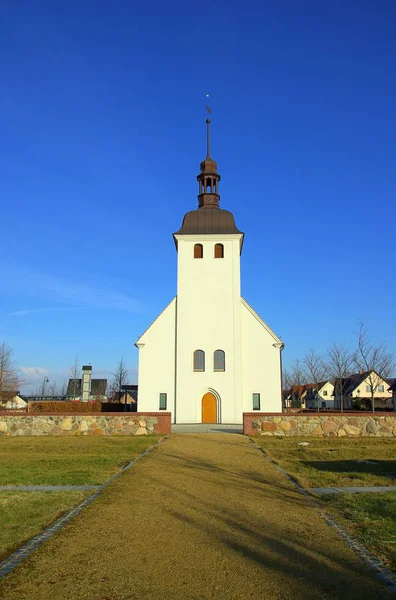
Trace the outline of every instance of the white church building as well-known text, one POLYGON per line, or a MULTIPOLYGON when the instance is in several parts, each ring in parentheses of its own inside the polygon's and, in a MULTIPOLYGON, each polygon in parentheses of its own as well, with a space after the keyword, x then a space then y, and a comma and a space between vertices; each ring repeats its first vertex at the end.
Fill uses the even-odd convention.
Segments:
POLYGON ((281 353, 284 343, 241 296, 240 281, 240 259, 245 234, 238 230, 232 213, 219 208, 219 176, 216 162, 210 158, 210 119, 207 119, 207 156, 200 166, 198 208, 185 214, 180 230, 173 234, 177 253, 177 295, 136 342, 139 352, 138 391, 138 412, 168 411, 172 413, 172 423, 210 423, 241 424, 243 412, 282 412, 281 375, 281 353))

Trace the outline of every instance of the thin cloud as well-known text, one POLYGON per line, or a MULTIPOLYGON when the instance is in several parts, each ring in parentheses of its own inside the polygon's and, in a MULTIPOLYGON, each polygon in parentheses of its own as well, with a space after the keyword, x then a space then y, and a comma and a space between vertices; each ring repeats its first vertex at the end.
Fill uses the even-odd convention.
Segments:
POLYGON ((20 366, 19 368, 22 373, 27 377, 31 379, 38 379, 44 376, 48 376, 48 370, 42 367, 30 367, 20 366))
POLYGON ((78 310, 78 307, 50 307, 46 308, 25 309, 12 312, 7 315, 13 317, 24 316, 30 314, 38 313, 53 312, 62 312, 69 311, 78 310))
MULTIPOLYGON (((2 275, 0 285, 5 291, 18 290, 18 294, 42 299, 48 302, 60 302, 74 308, 93 308, 118 310, 138 313, 141 305, 133 298, 123 293, 104 287, 97 287, 77 282, 68 281, 40 272, 35 272, 24 267, 7 265, 1 265, 2 275)), ((21 316, 35 312, 43 312, 47 310, 53 310, 53 307, 40 309, 30 309, 14 311, 11 316, 21 316)))

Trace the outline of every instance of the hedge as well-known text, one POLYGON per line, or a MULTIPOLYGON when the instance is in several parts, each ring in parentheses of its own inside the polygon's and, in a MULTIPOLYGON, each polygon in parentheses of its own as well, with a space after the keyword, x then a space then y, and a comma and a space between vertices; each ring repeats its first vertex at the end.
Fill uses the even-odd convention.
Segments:
POLYGON ((33 402, 29 402, 28 407, 28 413, 71 413, 73 412, 86 413, 92 412, 95 413, 102 411, 102 404, 100 401, 88 402, 58 401, 35 401, 33 402))

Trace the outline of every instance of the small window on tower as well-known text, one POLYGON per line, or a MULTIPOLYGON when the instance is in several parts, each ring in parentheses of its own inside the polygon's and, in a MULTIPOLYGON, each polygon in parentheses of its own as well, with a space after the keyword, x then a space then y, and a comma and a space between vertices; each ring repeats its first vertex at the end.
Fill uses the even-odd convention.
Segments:
POLYGON ((224 248, 223 244, 216 244, 215 246, 214 257, 217 258, 224 258, 224 248))
POLYGON ((202 259, 203 257, 203 245, 201 244, 195 244, 194 247, 194 258, 198 258, 202 259))
POLYGON ((194 350, 193 361, 193 370, 197 372, 201 372, 205 371, 205 354, 203 350, 196 350, 195 352, 194 350))

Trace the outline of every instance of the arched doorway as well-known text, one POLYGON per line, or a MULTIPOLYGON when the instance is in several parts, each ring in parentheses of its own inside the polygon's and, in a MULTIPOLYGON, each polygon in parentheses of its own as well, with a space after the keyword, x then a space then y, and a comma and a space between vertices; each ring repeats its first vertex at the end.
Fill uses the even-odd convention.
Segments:
POLYGON ((215 395, 211 392, 206 392, 202 398, 202 423, 217 423, 217 400, 215 395))

